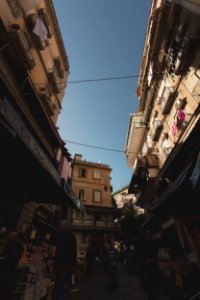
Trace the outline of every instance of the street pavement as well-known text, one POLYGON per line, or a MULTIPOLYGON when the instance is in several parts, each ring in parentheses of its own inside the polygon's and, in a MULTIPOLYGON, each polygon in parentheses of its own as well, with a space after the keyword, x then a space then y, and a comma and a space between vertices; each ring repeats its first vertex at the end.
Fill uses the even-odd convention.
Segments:
POLYGON ((113 284, 110 283, 107 275, 105 272, 101 271, 96 272, 96 273, 91 280, 86 279, 82 279, 81 281, 77 283, 78 291, 73 291, 69 292, 69 296, 68 299, 73 300, 148 300, 148 298, 144 291, 141 289, 139 276, 135 274, 129 274, 124 264, 119 264, 119 275, 117 283, 113 284))

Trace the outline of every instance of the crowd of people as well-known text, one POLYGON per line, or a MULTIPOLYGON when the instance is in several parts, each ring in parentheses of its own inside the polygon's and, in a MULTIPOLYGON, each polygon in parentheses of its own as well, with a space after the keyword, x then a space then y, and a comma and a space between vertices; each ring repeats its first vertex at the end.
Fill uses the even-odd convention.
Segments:
MULTIPOLYGON (((125 247, 123 243, 116 244, 109 236, 105 240, 91 239, 88 246, 84 260, 84 267, 81 272, 81 277, 90 281, 99 268, 102 272, 106 272, 111 280, 118 280, 118 262, 125 263, 129 272, 131 273, 135 272, 139 275, 141 283, 141 287, 145 290, 150 300, 160 300, 162 289, 162 275, 159 267, 157 258, 160 245, 160 238, 155 238, 148 232, 145 233, 141 231, 136 239, 134 244, 125 247)), ((77 242, 70 223, 66 220, 62 220, 59 224, 59 229, 56 235, 53 273, 55 285, 54 290, 54 300, 60 300, 67 299, 68 290, 74 285, 75 274, 77 270, 78 263, 77 258, 77 242)), ((0 256, 5 259, 1 261, 1 268, 5 269, 5 276, 0 282, 1 294, 3 290, 4 299, 11 299, 10 293, 15 279, 17 267, 23 251, 24 251, 23 244, 17 233, 7 234, 7 241, 4 250, 0 256)))

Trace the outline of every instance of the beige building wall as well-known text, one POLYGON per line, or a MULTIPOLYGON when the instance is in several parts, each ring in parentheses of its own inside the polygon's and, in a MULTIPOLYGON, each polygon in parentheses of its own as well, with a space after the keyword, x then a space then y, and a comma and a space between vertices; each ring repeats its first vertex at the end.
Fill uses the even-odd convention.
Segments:
POLYGON ((84 205, 91 205, 101 207, 112 207, 111 186, 110 179, 111 181, 110 174, 111 170, 108 165, 106 165, 99 163, 92 163, 85 161, 75 159, 73 163, 72 182, 72 188, 75 193, 77 197, 80 197, 81 190, 84 190, 84 194, 83 199, 80 199, 84 205), (85 176, 81 176, 81 172, 84 172, 85 169, 85 176), (96 192, 96 197, 95 195, 96 192))
MULTIPOLYGON (((31 167, 32 160, 36 158, 46 170, 48 175, 52 175, 55 180, 55 186, 61 189, 60 176, 67 180, 70 174, 71 169, 69 164, 70 156, 55 126, 60 112, 62 108, 62 103, 69 71, 68 60, 54 9, 52 0, 0 0, 0 49, 0 78, 3 87, 1 95, 1 103, 5 109, 0 111, 19 137, 20 143, 22 141, 30 151, 30 172, 32 172, 31 167), (61 167, 62 155, 66 155, 63 165, 61 167)), ((17 229, 23 233, 30 231, 38 204, 34 203, 28 203, 23 206, 17 229)), ((53 205, 43 204, 49 214, 53 214, 56 212, 53 205)), ((58 196, 56 192, 53 196, 56 203, 58 196)), ((49 190, 52 186, 47 186, 43 189, 49 190)), ((21 151, 23 165, 23 150, 22 153, 21 151)), ((37 195, 35 201, 38 202, 37 195)), ((26 201, 30 201, 27 196, 26 201)), ((39 195, 44 193, 40 191, 39 195)), ((14 147, 13 150, 18 149, 14 147)))
POLYGON ((137 94, 139 98, 139 102, 137 114, 142 116, 143 122, 143 126, 147 127, 140 139, 144 141, 138 149, 138 141, 135 128, 132 132, 128 129, 128 135, 127 140, 132 142, 131 148, 136 154, 133 161, 131 161, 131 154, 129 154, 129 148, 125 150, 128 165, 133 168, 136 175, 144 168, 148 173, 148 177, 146 180, 146 192, 151 183, 150 180, 154 176, 157 182, 178 152, 181 147, 188 138, 199 118, 200 90, 200 61, 199 40, 200 18, 198 11, 194 11, 184 6, 176 4, 177 1, 164 1, 153 0, 152 3, 142 57, 137 89, 137 94), (157 158, 158 165, 151 169, 148 162, 153 156, 157 158), (157 171, 153 175, 151 170, 157 171), (182 120, 179 118, 182 113, 182 120))
MULTIPOLYGON (((61 110, 64 93, 66 87, 66 83, 69 72, 69 65, 61 35, 51 0, 43 0, 39 1, 35 0, 19 0, 21 1, 14 0, 11 2, 5 0, 0 2, 0 16, 6 29, 12 38, 11 34, 18 40, 22 47, 24 52, 24 55, 28 57, 30 65, 27 71, 27 77, 22 84, 21 88, 26 89, 26 80, 31 81, 35 88, 42 104, 48 113, 52 121, 56 123, 61 110), (42 29, 44 29, 46 33, 46 37, 40 36, 37 34, 41 28, 36 32, 36 27, 38 20, 42 23, 42 29)), ((12 45, 8 45, 7 47, 12 47, 12 45)))

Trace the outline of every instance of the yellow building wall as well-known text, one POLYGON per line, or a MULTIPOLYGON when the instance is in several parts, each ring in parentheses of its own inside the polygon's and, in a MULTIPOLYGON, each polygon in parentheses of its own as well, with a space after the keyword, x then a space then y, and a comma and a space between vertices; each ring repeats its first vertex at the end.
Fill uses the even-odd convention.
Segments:
POLYGON ((57 21, 51 7, 52 3, 52 0, 40 1, 32 1, 22 0, 18 2, 13 1, 14 4, 9 6, 7 1, 0 1, 0 16, 5 26, 7 31, 13 31, 12 25, 17 23, 20 27, 20 31, 24 32, 25 31, 31 41, 33 46, 30 51, 33 58, 35 62, 35 66, 31 70, 27 70, 27 75, 31 80, 37 91, 40 98, 41 88, 47 86, 51 89, 53 88, 50 85, 48 76, 51 71, 55 68, 54 63, 54 59, 59 57, 60 59, 64 76, 61 78, 57 75, 57 82, 60 89, 58 93, 51 93, 50 98, 51 98, 50 102, 53 108, 53 112, 50 116, 53 122, 56 123, 61 109, 61 105, 64 95, 66 84, 67 78, 69 71, 66 67, 68 64, 66 57, 63 53, 66 50, 60 50, 61 48, 64 49, 63 41, 57 36, 59 31, 57 21), (27 19, 29 14, 38 14, 38 10, 44 7, 49 21, 49 25, 52 36, 47 39, 49 44, 45 49, 41 50, 37 49, 33 37, 34 35, 27 24, 27 19), (18 10, 15 9, 16 15, 12 13, 12 8, 16 2, 18 5, 18 10))
POLYGON ((110 169, 105 169, 100 166, 99 168, 94 166, 90 166, 86 164, 74 164, 73 166, 72 179, 72 188, 76 195, 79 196, 79 190, 83 190, 85 191, 85 195, 83 201, 82 199, 82 204, 85 205, 89 205, 101 207, 112 207, 111 193, 110 180, 110 169), (101 202, 94 202, 94 196, 93 194, 94 190, 101 191, 101 202), (86 177, 80 177, 79 174, 79 168, 83 168, 87 170, 87 174, 86 177), (93 177, 94 171, 94 170, 98 170, 100 173, 100 179, 96 179, 93 177))

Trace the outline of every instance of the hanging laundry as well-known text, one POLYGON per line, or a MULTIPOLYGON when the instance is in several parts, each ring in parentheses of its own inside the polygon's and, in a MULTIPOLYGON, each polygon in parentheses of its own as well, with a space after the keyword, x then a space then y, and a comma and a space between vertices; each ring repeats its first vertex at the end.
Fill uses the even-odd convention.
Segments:
POLYGON ((185 114, 183 110, 178 110, 177 116, 180 121, 184 122, 185 118, 185 114))
POLYGON ((178 129, 180 130, 182 127, 185 120, 185 114, 183 110, 178 110, 176 117, 176 124, 178 129))
POLYGON ((162 144, 162 148, 166 151, 168 151, 171 147, 170 148, 170 143, 168 139, 164 139, 163 143, 162 144))
POLYGON ((175 121, 172 125, 171 132, 172 130, 172 136, 175 137, 177 133, 177 129, 178 129, 176 124, 175 121))
POLYGON ((33 29, 33 33, 37 35, 40 39, 43 44, 45 44, 48 39, 47 36, 48 32, 42 20, 38 17, 37 17, 35 25, 33 29))

